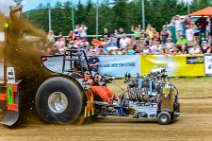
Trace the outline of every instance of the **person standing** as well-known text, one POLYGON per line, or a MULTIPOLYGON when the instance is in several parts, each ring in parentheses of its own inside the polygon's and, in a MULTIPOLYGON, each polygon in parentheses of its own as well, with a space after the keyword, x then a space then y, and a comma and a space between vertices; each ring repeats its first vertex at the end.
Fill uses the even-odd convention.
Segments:
POLYGON ((191 26, 190 24, 186 30, 186 35, 187 43, 187 47, 192 47, 193 46, 194 38, 194 31, 192 27, 191 26))
POLYGON ((80 28, 79 29, 80 33, 80 37, 83 38, 85 38, 87 35, 87 29, 88 29, 84 23, 82 23, 80 28))
POLYGON ((181 37, 179 36, 183 34, 182 30, 183 32, 182 22, 184 21, 181 20, 179 15, 175 16, 172 20, 173 24, 174 23, 176 31, 176 38, 178 39, 181 37))
POLYGON ((168 29, 166 25, 165 26, 164 24, 163 29, 160 34, 161 42, 163 44, 165 44, 167 42, 167 38, 171 38, 171 33, 168 29))
POLYGON ((202 17, 198 19, 195 23, 198 28, 200 31, 200 36, 199 34, 200 40, 199 44, 201 45, 202 41, 207 40, 206 33, 206 28, 208 24, 208 21, 206 19, 206 17, 205 19, 202 15, 202 17))
POLYGON ((88 61, 91 71, 98 72, 99 64, 100 63, 99 58, 95 55, 97 55, 96 52, 96 50, 93 50, 91 54, 91 56, 88 60, 88 61))
POLYGON ((47 39, 48 43, 53 45, 55 42, 55 36, 53 30, 50 30, 47 36, 47 39))

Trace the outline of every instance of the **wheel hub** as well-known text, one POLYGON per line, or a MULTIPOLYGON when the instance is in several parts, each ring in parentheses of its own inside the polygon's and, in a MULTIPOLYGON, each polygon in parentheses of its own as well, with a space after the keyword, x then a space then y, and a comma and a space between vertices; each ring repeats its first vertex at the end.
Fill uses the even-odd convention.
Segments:
POLYGON ((52 112, 57 113, 61 113, 65 111, 68 105, 68 100, 65 94, 61 92, 54 92, 50 94, 48 100, 48 106, 52 112))
POLYGON ((166 115, 161 115, 160 119, 162 123, 163 121, 163 123, 167 122, 168 118, 166 115))

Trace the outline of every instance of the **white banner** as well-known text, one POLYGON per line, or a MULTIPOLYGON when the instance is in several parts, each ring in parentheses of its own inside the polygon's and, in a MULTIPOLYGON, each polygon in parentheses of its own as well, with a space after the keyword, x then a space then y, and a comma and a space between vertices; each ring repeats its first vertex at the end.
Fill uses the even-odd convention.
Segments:
POLYGON ((204 58, 205 66, 205 75, 208 76, 212 76, 212 54, 205 54, 204 58))
POLYGON ((124 77, 126 72, 130 73, 133 76, 137 76, 135 75, 140 74, 140 55, 117 55, 105 56, 101 55, 103 56, 99 56, 100 62, 100 66, 99 70, 100 74, 104 75, 105 74, 110 75, 116 77, 124 77))

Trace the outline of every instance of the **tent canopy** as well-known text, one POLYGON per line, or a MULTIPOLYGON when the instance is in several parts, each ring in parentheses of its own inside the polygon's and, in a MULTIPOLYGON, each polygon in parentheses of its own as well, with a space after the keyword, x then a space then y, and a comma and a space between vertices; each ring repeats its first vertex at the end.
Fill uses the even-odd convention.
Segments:
POLYGON ((189 16, 207 16, 212 17, 212 7, 209 7, 205 8, 201 10, 199 10, 195 12, 189 14, 189 16))

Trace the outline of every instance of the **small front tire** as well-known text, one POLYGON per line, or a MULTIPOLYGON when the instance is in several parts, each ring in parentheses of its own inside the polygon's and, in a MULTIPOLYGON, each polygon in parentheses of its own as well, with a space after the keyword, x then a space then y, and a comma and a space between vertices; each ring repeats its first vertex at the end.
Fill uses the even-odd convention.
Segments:
POLYGON ((171 115, 169 112, 164 111, 164 112, 159 113, 158 116, 158 120, 159 124, 164 125, 168 125, 171 121, 172 120, 171 115))

